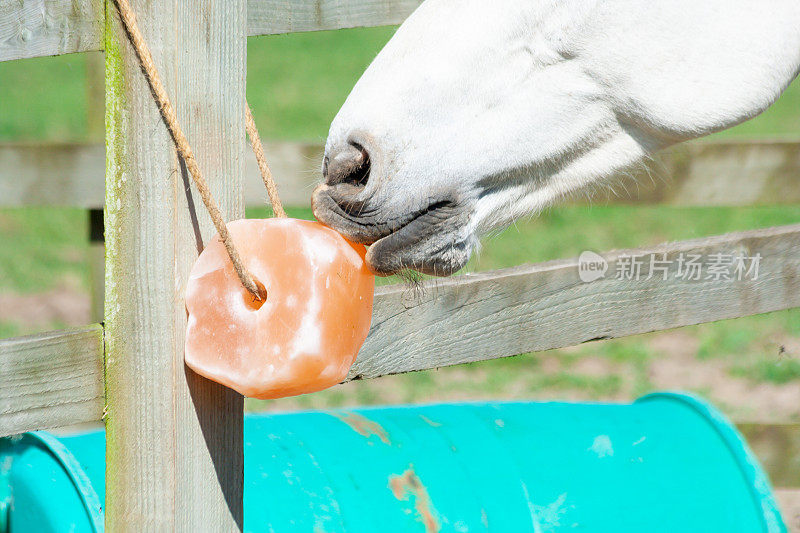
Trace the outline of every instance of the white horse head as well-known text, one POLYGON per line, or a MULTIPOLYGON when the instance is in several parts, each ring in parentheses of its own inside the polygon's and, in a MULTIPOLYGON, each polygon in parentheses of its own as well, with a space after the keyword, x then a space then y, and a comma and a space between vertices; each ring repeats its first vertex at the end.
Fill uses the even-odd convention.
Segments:
POLYGON ((313 192, 314 215, 354 241, 371 244, 367 257, 374 271, 385 274, 408 268, 441 276, 455 272, 465 264, 482 233, 540 209, 562 196, 614 175, 657 149, 735 125, 765 110, 795 77, 800 67, 800 0, 427 0, 400 28, 363 75, 332 123, 326 147, 324 182, 313 192))

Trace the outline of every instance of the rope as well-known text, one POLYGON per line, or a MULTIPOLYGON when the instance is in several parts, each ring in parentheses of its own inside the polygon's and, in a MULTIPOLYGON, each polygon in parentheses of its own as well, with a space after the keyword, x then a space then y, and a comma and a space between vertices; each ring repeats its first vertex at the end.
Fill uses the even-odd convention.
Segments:
MULTIPOLYGON (((251 274, 246 270, 236 249, 221 213, 200 170, 191 148, 179 124, 176 112, 170 101, 156 68, 150 51, 137 24, 135 15, 127 0, 115 0, 118 11, 129 38, 144 71, 146 79, 156 100, 157 104, 180 155, 184 160, 206 208, 223 243, 236 273, 244 287, 259 301, 264 301, 266 296, 255 282, 251 274)), ((246 113, 246 127, 274 212, 279 217, 287 217, 279 198, 276 186, 266 161, 261 142, 249 106, 245 101, 246 113)))
POLYGON ((245 101, 246 113, 246 128, 258 165, 262 179, 266 188, 273 211, 276 216, 282 218, 287 217, 278 194, 277 188, 270 170, 267 164, 261 140, 249 106, 245 101))

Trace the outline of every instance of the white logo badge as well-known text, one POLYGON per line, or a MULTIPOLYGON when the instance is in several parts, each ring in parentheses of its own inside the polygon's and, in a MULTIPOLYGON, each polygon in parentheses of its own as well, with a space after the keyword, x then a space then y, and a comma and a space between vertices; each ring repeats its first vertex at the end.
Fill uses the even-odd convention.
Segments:
POLYGON ((580 280, 586 283, 594 281, 603 277, 608 269, 608 263, 602 256, 592 251, 583 251, 580 255, 578 260, 579 274, 580 280))

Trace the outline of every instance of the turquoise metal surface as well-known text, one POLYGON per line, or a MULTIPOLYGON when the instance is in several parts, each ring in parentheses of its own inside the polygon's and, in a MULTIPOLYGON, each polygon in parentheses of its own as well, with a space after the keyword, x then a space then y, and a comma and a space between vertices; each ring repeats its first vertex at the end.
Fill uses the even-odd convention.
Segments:
POLYGON ((48 433, 35 432, 0 440, 0 464, 4 465, 6 488, 10 496, 5 529, 12 533, 32 531, 39 532, 82 531, 95 533, 103 530, 103 519, 101 501, 93 487, 94 478, 88 477, 86 467, 93 464, 101 468, 88 471, 103 476, 102 464, 104 460, 104 436, 101 431, 70 438, 76 441, 76 449, 92 456, 81 462, 74 457, 69 448, 68 439, 63 442, 48 433))
POLYGON ((765 525, 767 531, 786 531, 769 480, 755 456, 746 444, 742 436, 728 420, 719 411, 706 401, 696 396, 684 393, 662 392, 643 396, 638 402, 656 401, 666 399, 671 399, 685 404, 696 411, 713 425, 733 456, 745 481, 745 485, 750 489, 753 505, 762 509, 765 525))
MULTIPOLYGON (((781 532, 785 531, 767 480, 739 434, 713 407, 694 397, 672 393, 646 396, 633 404, 504 403, 448 404, 270 415, 247 415, 245 425, 245 530, 285 532, 433 532, 437 531, 556 532, 781 532)), ((0 466, 10 459, 9 480, 13 505, 9 516, 10 531, 93 531, 101 527, 102 513, 96 508, 104 495, 104 437, 102 431, 58 439, 71 455, 38 437, 19 439, 0 452, 0 466)))
POLYGON ((0 533, 9 533, 8 517, 9 518, 11 499, 11 492, 9 476, 13 457, 10 453, 4 453, 5 448, 3 440, 0 438, 0 533))

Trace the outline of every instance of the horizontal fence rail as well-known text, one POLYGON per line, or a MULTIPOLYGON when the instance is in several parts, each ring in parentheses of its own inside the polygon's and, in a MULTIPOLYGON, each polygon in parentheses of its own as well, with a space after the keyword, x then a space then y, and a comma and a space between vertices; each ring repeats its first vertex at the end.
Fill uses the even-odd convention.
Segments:
POLYGON ((393 25, 399 25, 421 4, 423 0, 295 0, 288 2, 280 0, 248 0, 248 32, 250 36, 339 29, 358 27, 367 27, 393 25))
MULTIPOLYGON (((564 347, 594 340, 612 338, 785 309, 800 306, 800 224, 665 244, 651 248, 616 251, 600 255, 609 263, 605 277, 587 283, 580 281, 577 260, 563 260, 424 282, 421 286, 395 285, 377 289, 371 331, 347 379, 361 379, 515 355, 528 352, 564 347), (686 280, 677 277, 678 257, 699 256, 707 260, 716 255, 760 256, 757 279, 712 279, 686 280), (643 266, 638 279, 617 279, 618 266, 635 256, 643 266), (650 257, 672 264, 650 277, 650 257)), ((97 325, 86 328, 0 341, 0 435, 99 419, 103 409, 102 330, 97 325)))
MULTIPOLYGON (((104 0, 0 0, 0 61, 101 50, 104 9, 104 0)), ((400 24, 423 0, 263 0, 248 0, 248 32, 250 36, 400 24)))
MULTIPOLYGON (((788 204, 800 203, 800 189, 797 185, 797 180, 800 175, 800 141, 786 140, 701 140, 677 145, 667 150, 656 153, 646 167, 632 173, 633 180, 622 180, 623 188, 607 200, 622 203, 652 203, 687 206, 734 206, 788 204)), ((603 198, 597 198, 595 202, 600 203, 603 198)))
POLYGON ((100 324, 90 326, 23 337, 0 340, 0 437, 31 430, 55 427, 99 420, 102 416, 104 403, 103 368, 103 330, 100 324))
MULTIPOLYGON (((105 149, 103 145, 92 145, 68 143, 58 144, 0 144, 0 207, 47 206, 81 207, 91 209, 103 209, 105 202, 105 149)), ((321 166, 324 147, 316 143, 264 143, 269 164, 277 183, 282 201, 291 206, 309 206, 312 189, 321 180, 321 166)), ((245 151, 244 193, 247 206, 264 206, 267 202, 266 192, 252 150, 245 151)))
POLYGON ((800 306, 800 224, 671 243, 651 248, 610 252, 602 256, 608 265, 606 276, 586 284, 580 280, 578 260, 554 261, 426 282, 416 289, 400 284, 379 289, 370 334, 349 375, 350 379, 369 378, 570 346, 594 340, 613 338, 768 312, 800 306), (685 280, 678 276, 679 262, 698 255, 710 262, 715 254, 754 257, 761 254, 757 279, 728 280, 705 279, 685 280), (633 256, 642 266, 638 279, 617 279, 616 271, 633 256), (658 261, 659 270, 649 277, 651 257, 658 261))
POLYGON ((0 61, 100 50, 104 25, 104 0, 0 0, 0 61))
MULTIPOLYGON (((655 203, 671 205, 697 206, 767 205, 800 203, 800 189, 797 185, 797 177, 800 173, 800 141, 761 142, 745 141, 707 141, 681 145, 656 155, 647 170, 634 173, 635 185, 630 179, 622 181, 627 190, 617 187, 618 196, 594 195, 593 203, 655 203)), ((102 209, 104 202, 105 151, 103 145, 63 144, 0 144, 0 207, 43 206, 68 206, 102 209)), ((321 163, 325 146, 318 144, 282 142, 265 143, 266 152, 284 203, 291 206, 308 206, 313 188, 321 178, 321 163)), ((266 197, 253 154, 247 150, 245 157, 245 202, 250 206, 265 205, 266 197)))

